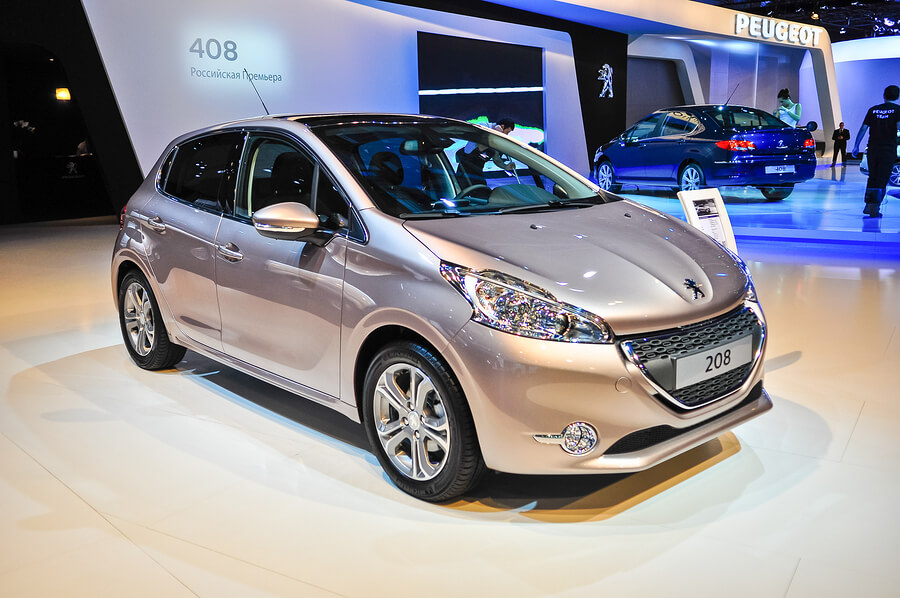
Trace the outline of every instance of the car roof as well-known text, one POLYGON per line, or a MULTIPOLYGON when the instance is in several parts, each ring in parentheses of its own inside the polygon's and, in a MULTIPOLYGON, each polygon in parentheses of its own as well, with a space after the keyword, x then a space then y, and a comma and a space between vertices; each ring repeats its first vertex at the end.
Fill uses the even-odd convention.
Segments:
POLYGON ((383 123, 398 124, 425 123, 441 124, 446 123, 459 123, 464 122, 451 118, 426 115, 394 113, 360 113, 343 112, 337 113, 283 114, 257 116, 218 124, 214 128, 228 127, 253 123, 284 121, 291 121, 304 124, 311 128, 330 125, 341 124, 383 123))
POLYGON ((698 110, 723 108, 740 109, 760 110, 762 109, 747 106, 732 104, 705 104, 701 105, 685 105, 669 107, 660 109, 659 111, 681 110, 686 109, 698 110))

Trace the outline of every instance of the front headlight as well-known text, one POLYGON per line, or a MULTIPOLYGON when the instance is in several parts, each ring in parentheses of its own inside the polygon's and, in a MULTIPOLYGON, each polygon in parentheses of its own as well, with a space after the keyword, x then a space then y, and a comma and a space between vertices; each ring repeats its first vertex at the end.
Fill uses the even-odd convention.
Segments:
POLYGON ((519 336, 563 342, 612 343, 612 335, 606 323, 599 317, 577 307, 557 301, 548 291, 526 282, 493 270, 474 271, 442 262, 441 273, 473 306, 473 320, 496 329, 519 336))

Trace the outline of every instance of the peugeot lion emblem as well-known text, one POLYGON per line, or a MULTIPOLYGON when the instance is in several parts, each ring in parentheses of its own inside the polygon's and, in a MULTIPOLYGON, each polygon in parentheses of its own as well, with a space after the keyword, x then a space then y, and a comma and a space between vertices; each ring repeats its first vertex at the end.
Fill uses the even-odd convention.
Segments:
POLYGON ((695 300, 701 297, 705 297, 705 293, 699 288, 703 285, 698 285, 694 280, 690 278, 686 278, 683 283, 685 287, 689 290, 693 292, 693 299, 695 300))

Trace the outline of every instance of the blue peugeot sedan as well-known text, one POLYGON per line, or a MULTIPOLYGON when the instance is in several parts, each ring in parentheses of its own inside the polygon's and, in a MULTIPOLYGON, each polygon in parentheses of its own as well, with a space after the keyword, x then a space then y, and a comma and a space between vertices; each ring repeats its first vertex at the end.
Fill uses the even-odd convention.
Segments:
POLYGON ((815 143, 810 133, 816 126, 812 122, 805 128, 792 128, 771 114, 755 108, 727 105, 694 105, 658 110, 635 124, 616 138, 601 146, 595 153, 593 171, 600 188, 617 193, 623 184, 672 187, 676 190, 690 190, 707 187, 748 185, 758 187, 766 199, 772 201, 782 200, 790 195, 795 184, 813 178, 816 164, 815 143))

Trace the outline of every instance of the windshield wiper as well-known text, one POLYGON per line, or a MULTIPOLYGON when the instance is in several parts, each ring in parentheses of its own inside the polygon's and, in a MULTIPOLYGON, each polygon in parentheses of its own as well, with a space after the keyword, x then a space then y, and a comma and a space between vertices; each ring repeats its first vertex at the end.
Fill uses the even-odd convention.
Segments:
POLYGON ((442 211, 433 211, 413 213, 402 213, 398 215, 398 217, 407 220, 424 219, 430 219, 468 216, 468 213, 463 213, 457 210, 444 210, 442 211))
POLYGON ((518 213, 533 211, 555 210, 571 208, 587 208, 606 203, 599 195, 596 199, 589 198, 560 201, 556 200, 540 204, 532 204, 503 208, 498 210, 498 214, 518 213))

